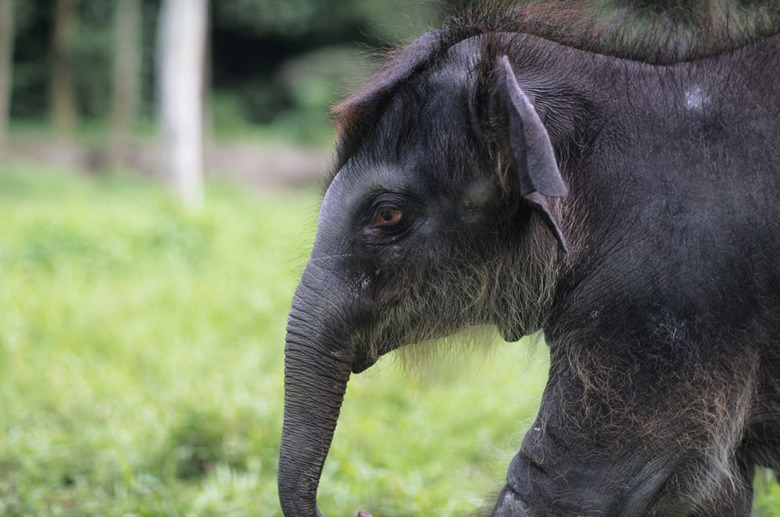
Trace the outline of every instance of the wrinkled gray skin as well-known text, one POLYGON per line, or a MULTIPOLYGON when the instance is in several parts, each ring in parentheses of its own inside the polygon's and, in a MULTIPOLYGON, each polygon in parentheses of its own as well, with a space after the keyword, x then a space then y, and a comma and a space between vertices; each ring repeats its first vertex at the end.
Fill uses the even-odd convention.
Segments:
POLYGON ((582 52, 524 35, 506 35, 493 51, 484 51, 481 35, 457 44, 442 58, 388 89, 381 113, 350 151, 324 195, 314 247, 291 306, 285 352, 285 412, 279 471, 279 497, 286 517, 315 517, 318 484, 350 375, 368 368, 382 354, 405 345, 479 325, 495 325, 508 341, 542 330, 551 352, 551 370, 537 420, 527 433, 493 511, 494 516, 592 515, 627 516, 749 516, 755 466, 780 469, 780 228, 780 80, 780 39, 777 35, 728 55, 667 66, 655 66, 582 52))

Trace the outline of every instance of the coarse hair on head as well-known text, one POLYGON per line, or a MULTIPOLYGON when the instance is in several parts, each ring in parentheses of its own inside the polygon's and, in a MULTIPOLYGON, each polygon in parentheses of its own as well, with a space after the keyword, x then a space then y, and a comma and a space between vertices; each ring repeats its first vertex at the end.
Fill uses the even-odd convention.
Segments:
POLYGON ((504 0, 452 0, 443 4, 443 15, 436 28, 427 32, 411 43, 386 52, 382 57, 383 64, 365 85, 333 108, 338 134, 336 163, 325 182, 330 183, 337 172, 355 152, 363 135, 378 121, 395 93, 418 74, 439 62, 451 47, 471 37, 501 33, 526 34, 588 52, 656 65, 663 65, 700 59, 737 49, 761 38, 780 32, 780 2, 765 0, 728 1, 724 0, 591 0, 587 1, 559 0, 517 2, 504 0))

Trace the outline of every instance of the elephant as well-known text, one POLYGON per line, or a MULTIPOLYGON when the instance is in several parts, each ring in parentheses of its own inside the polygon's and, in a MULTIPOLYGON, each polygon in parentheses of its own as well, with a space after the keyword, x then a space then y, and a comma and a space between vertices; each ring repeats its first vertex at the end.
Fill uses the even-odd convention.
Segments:
POLYGON ((696 8, 636 0, 606 14, 590 3, 566 1, 463 6, 443 24, 393 52, 371 80, 334 109, 338 133, 335 162, 327 181, 312 251, 290 306, 285 347, 284 416, 278 475, 280 501, 285 517, 318 517, 317 490, 350 376, 364 371, 389 351, 480 327, 494 327, 506 342, 541 334, 549 350, 550 367, 538 414, 510 465, 492 516, 749 516, 756 468, 780 469, 780 61, 780 8, 776 2, 691 2, 696 8))

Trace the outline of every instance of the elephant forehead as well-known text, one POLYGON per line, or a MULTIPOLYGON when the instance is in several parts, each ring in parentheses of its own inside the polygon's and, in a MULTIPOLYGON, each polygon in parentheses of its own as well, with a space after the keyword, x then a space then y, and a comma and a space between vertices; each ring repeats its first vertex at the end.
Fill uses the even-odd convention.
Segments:
POLYGON ((415 162, 408 160, 404 163, 388 160, 375 160, 364 157, 354 157, 337 174, 326 192, 323 202, 323 207, 332 207, 341 210, 355 208, 354 204, 363 202, 372 196, 384 191, 408 190, 414 188, 412 182, 413 176, 411 172, 416 166, 415 162))

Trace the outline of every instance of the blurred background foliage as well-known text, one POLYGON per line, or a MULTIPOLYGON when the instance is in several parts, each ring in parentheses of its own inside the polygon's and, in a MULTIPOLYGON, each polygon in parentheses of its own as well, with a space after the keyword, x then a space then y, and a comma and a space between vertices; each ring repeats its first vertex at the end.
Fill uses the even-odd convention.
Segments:
MULTIPOLYGON (((161 0, 0 0, 0 31, 14 31, 9 135, 0 119, 0 439, 0 516, 281 516, 275 485, 283 405, 283 347, 287 310, 314 235, 318 196, 312 189, 260 191, 210 178, 206 207, 197 213, 184 209, 154 184, 121 172, 143 172, 144 160, 159 161, 147 148, 155 146, 157 100, 156 56, 161 0), (83 171, 100 171, 100 153, 109 145, 116 102, 117 6, 133 1, 139 12, 137 88, 131 124, 134 161, 118 173, 88 177, 83 171), (72 78, 74 126, 61 135, 53 101, 56 69, 72 78), (57 52, 54 35, 60 6, 71 8, 71 36, 57 52), (21 147, 47 157, 46 164, 32 163, 21 147), (12 6, 13 28, 3 25, 4 8, 12 6), (82 159, 69 159, 74 148, 87 149, 82 159), (64 66, 53 66, 65 54, 64 66)), ((532 352, 524 342, 499 345, 481 361, 459 350, 419 382, 397 370, 391 357, 351 383, 325 470, 321 502, 325 511, 354 514, 360 506, 384 516, 463 516, 486 506, 504 481, 504 472, 537 408, 548 370, 545 348, 532 352)), ((293 166, 315 173, 323 158, 315 152, 308 162, 301 146, 326 147, 333 139, 328 110, 373 70, 376 51, 418 35, 438 14, 440 3, 421 0, 211 0, 208 32, 206 126, 212 142, 223 148, 222 161, 235 168, 240 161, 261 175, 285 168, 279 146, 258 155, 255 151, 268 138, 291 145, 284 153, 293 166)), ((780 487, 761 471, 754 516, 780 516, 780 487)))
MULTIPOLYGON (((210 2, 210 29, 208 46, 209 128, 213 137, 235 138, 262 128, 261 134, 277 133, 282 138, 304 143, 324 143, 329 141, 330 127, 328 116, 330 106, 364 78, 372 69, 372 52, 420 33, 436 15, 436 2, 413 2, 409 0, 230 0, 210 2)), ((52 0, 14 0, 15 38, 11 111, 11 127, 47 126, 51 113, 52 33, 56 15, 52 0)), ((69 49, 76 86, 76 110, 80 127, 107 124, 111 106, 116 0, 77 0, 76 30, 69 49)), ((156 28, 161 0, 142 0, 142 77, 138 129, 149 128, 154 117, 156 28)))

